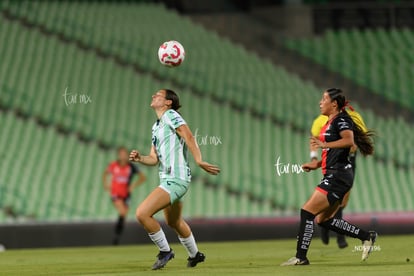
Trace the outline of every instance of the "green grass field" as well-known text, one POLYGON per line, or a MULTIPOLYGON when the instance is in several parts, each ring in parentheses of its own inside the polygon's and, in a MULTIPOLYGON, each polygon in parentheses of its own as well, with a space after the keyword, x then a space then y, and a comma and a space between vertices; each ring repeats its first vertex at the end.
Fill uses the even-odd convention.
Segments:
POLYGON ((79 248, 23 250, 8 250, 0 254, 0 275, 147 275, 151 274, 156 275, 247 275, 314 275, 318 274, 337 275, 414 275, 414 236, 380 236, 377 242, 377 251, 373 252, 368 261, 360 262, 361 252, 353 252, 355 246, 360 245, 357 240, 348 239, 349 247, 341 250, 336 247, 334 239, 329 246, 323 245, 320 240, 315 238, 308 256, 311 262, 311 266, 279 267, 280 263, 294 255, 295 240, 279 240, 217 243, 200 243, 199 247, 207 256, 207 261, 192 269, 186 268, 186 254, 183 247, 179 244, 172 244, 176 257, 163 270, 151 272, 150 268, 157 252, 153 245, 79 248))

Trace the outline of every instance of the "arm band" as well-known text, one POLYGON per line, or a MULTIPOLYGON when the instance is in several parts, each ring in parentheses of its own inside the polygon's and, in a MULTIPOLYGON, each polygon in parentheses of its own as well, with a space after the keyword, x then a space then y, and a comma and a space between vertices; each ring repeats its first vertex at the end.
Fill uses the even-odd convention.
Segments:
POLYGON ((316 159, 318 159, 318 152, 316 151, 311 151, 310 154, 310 158, 311 160, 316 159))

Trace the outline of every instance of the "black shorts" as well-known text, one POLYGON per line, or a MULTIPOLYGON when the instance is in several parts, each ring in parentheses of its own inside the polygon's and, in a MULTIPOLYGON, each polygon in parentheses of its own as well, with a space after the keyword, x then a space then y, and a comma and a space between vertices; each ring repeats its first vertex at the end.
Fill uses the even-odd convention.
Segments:
POLYGON ((353 169, 349 168, 350 169, 332 170, 328 170, 317 187, 316 189, 326 195, 327 195, 328 201, 330 205, 334 205, 338 200, 341 204, 345 195, 352 187, 354 178, 353 169))

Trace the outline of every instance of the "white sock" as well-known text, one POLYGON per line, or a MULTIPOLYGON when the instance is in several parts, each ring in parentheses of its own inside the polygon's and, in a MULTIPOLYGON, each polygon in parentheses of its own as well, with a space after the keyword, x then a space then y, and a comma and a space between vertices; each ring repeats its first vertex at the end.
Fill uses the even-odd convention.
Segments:
POLYGON ((150 234, 149 235, 150 238, 159 249, 159 251, 168 252, 171 250, 165 235, 162 229, 161 228, 158 232, 150 234))
POLYGON ((181 243, 186 249, 190 258, 194 258, 196 255, 198 251, 198 250, 193 234, 191 233, 189 237, 185 238, 179 237, 179 239, 181 243))

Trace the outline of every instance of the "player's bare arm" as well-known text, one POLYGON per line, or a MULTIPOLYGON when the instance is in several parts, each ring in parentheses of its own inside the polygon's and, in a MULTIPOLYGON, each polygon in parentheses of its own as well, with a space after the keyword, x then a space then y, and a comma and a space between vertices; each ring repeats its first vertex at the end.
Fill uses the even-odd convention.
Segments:
MULTIPOLYGON (((302 168, 307 172, 314 170, 320 167, 321 165, 320 163, 318 166, 319 161, 318 160, 318 148, 313 142, 312 144, 312 140, 309 140, 310 155, 310 159, 311 161, 302 165, 302 168)), ((316 138, 318 137, 314 136, 312 136, 316 138)))
MULTIPOLYGON (((312 139, 310 139, 310 145, 309 143, 311 153, 313 151, 317 151, 319 147, 313 143, 312 144, 312 139)), ((311 136, 311 138, 317 139, 319 138, 315 136, 311 136)))
POLYGON ((138 178, 137 181, 136 181, 129 187, 129 191, 131 192, 137 187, 141 185, 146 181, 146 177, 144 173, 140 171, 138 174, 138 178))
POLYGON ((311 141, 312 147, 316 147, 324 149, 325 148, 345 148, 354 146, 354 140, 353 131, 351 130, 344 130, 340 132, 341 139, 335 141, 329 142, 323 142, 319 140, 319 139, 315 137, 311 137, 311 141))
POLYGON ((108 182, 108 178, 109 172, 108 172, 105 170, 103 174, 103 186, 106 191, 110 191, 110 186, 108 182))
POLYGON ((322 162, 320 159, 319 161, 315 159, 312 160, 312 161, 305 163, 302 165, 302 169, 307 172, 314 170, 315 170, 321 167, 322 162))
POLYGON ((129 156, 129 160, 133 162, 139 162, 145 165, 150 166, 154 166, 158 164, 159 160, 155 150, 154 146, 152 146, 150 151, 149 155, 145 156, 141 155, 137 150, 132 150, 129 156))
POLYGON ((202 157, 201 152, 191 131, 187 125, 182 125, 176 129, 178 135, 184 139, 186 144, 188 148, 192 154, 194 159, 198 166, 199 166, 204 170, 210 174, 215 175, 219 174, 220 170, 218 166, 211 164, 202 160, 202 157))

